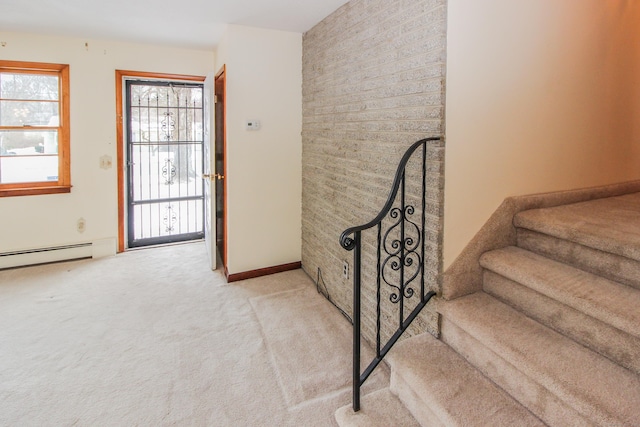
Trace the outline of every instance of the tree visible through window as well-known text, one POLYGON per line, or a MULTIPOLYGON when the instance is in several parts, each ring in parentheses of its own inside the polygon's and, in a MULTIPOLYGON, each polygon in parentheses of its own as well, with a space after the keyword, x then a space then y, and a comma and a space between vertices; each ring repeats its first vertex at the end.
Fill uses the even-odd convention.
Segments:
POLYGON ((7 61, 0 61, 0 196, 9 196, 70 192, 69 129, 69 65, 7 61))

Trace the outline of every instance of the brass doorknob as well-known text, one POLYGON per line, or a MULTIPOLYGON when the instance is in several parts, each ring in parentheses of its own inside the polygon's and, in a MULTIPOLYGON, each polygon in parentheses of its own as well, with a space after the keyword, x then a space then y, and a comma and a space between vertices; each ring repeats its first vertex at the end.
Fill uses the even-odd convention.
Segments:
POLYGON ((216 173, 215 176, 216 179, 220 180, 224 179, 224 175, 223 175, 216 173))

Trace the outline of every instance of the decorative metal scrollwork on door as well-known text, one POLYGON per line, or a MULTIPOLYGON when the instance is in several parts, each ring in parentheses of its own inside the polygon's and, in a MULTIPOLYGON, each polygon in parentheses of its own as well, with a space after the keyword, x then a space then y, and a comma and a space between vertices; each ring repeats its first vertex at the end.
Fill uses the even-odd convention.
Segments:
POLYGON ((177 220, 177 217, 175 212, 172 206, 171 205, 167 205, 165 209, 165 214, 163 218, 163 222, 165 226, 165 231, 168 232, 174 231, 174 225, 177 220))
POLYGON ((171 159, 166 159, 165 164, 162 169, 162 175, 165 180, 165 185, 170 185, 174 184, 174 179, 176 175, 176 168, 171 159))
POLYGON ((167 111, 163 113, 164 117, 161 121, 161 131, 163 132, 163 136, 164 140, 169 141, 173 139, 173 133, 175 129, 175 121, 172 116, 173 116, 173 112, 167 111))

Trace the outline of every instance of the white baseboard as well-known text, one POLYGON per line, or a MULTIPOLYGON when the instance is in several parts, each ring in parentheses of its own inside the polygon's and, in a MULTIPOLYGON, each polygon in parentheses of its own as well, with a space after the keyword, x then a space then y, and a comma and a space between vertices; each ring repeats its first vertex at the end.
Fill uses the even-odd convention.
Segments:
POLYGON ((116 242, 114 238, 103 239, 92 242, 55 246, 51 247, 30 249, 0 253, 0 269, 63 261, 85 258, 98 258, 115 255, 116 251, 116 242))

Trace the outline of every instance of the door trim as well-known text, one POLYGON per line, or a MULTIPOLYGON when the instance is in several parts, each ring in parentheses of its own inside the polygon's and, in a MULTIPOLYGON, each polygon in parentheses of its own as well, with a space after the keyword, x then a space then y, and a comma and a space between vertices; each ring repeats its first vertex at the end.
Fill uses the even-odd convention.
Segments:
POLYGON ((126 205, 125 182, 125 158, 123 126, 124 115, 123 94, 124 87, 123 82, 126 77, 145 79, 172 80, 178 80, 204 83, 205 77, 201 76, 155 73, 124 70, 115 70, 116 86, 116 111, 117 153, 116 168, 117 166, 118 204, 118 236, 117 253, 124 252, 126 239, 125 234, 125 213, 126 205))

